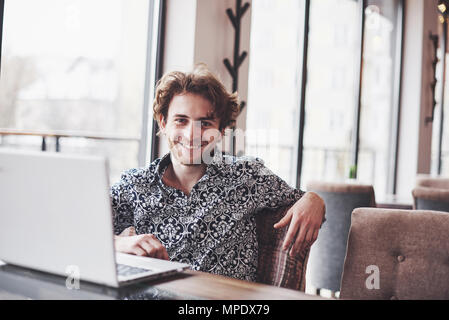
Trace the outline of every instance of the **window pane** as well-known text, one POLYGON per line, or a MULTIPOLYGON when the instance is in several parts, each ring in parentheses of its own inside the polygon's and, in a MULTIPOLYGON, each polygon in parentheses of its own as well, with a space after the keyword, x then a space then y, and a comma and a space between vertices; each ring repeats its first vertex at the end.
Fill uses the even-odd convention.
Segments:
POLYGON ((353 0, 313 0, 310 7, 308 66, 308 74, 306 92, 306 109, 304 135, 303 163, 301 181, 301 187, 305 188, 308 181, 316 179, 321 180, 341 180, 349 177, 349 172, 351 161, 351 144, 356 92, 355 93, 356 70, 359 48, 359 31, 358 2, 353 0))
MULTIPOLYGON (((15 0, 5 2, 3 30, 3 42, 0 90, 0 128, 7 128, 24 130, 77 132, 115 136, 140 137, 146 62, 147 30, 149 1, 101 0, 39 0, 15 0)), ((114 153, 123 155, 112 159, 112 169, 120 171, 127 167, 137 165, 137 150, 135 141, 116 143, 114 153)), ((62 152, 72 152, 89 153, 88 148, 74 148, 78 143, 66 138, 60 140, 62 152)), ((110 154, 104 143, 89 139, 87 143, 99 153, 110 154)), ((2 142, 8 140, 10 144, 19 138, 3 137, 2 142)))
POLYGON ((299 123, 299 108, 301 72, 302 62, 305 1, 291 0, 276 1, 268 0, 258 0, 252 2, 252 11, 248 97, 246 141, 246 154, 262 158, 267 166, 292 186, 296 183, 296 170, 299 123))
POLYGON ((398 16, 400 0, 368 0, 364 13, 365 15, 363 69, 361 107, 360 134, 358 174, 358 179, 366 183, 373 184, 377 193, 381 195, 387 193, 387 179, 389 175, 390 157, 394 157, 394 150, 390 150, 395 139, 392 129, 394 125, 393 121, 394 104, 395 72, 396 68, 395 63, 396 55, 400 53, 397 46, 397 29, 399 21, 398 16))

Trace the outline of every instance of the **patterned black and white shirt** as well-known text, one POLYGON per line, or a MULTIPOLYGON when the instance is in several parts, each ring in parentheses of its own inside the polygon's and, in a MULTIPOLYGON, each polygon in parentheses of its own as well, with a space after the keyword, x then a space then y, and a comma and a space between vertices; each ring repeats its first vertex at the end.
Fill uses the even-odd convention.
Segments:
POLYGON ((287 183, 264 166, 263 161, 258 158, 248 157, 216 156, 211 163, 207 165, 206 172, 195 185, 188 196, 181 191, 163 184, 162 177, 171 160, 169 152, 164 157, 157 159, 144 168, 129 170, 123 173, 120 181, 111 187, 111 195, 113 211, 114 231, 118 235, 125 229, 133 225, 137 234, 154 234, 165 247, 171 260, 187 263, 194 269, 255 282, 258 259, 258 246, 255 228, 255 214, 263 208, 275 208, 294 203, 303 195, 303 191, 290 187, 287 183))

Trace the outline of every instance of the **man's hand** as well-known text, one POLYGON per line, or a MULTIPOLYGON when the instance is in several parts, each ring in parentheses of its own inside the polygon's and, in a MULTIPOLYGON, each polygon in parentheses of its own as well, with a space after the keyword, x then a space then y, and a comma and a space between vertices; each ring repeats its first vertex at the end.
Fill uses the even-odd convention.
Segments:
POLYGON ((150 234, 141 234, 143 235, 123 236, 115 236, 115 249, 120 252, 138 255, 139 256, 147 256, 160 259, 169 260, 169 256, 165 248, 154 235, 150 234))
POLYGON ((277 229, 285 227, 290 223, 283 245, 283 250, 288 250, 291 244, 290 256, 293 257, 298 254, 304 249, 311 246, 315 241, 317 239, 319 230, 321 226, 325 212, 325 205, 323 200, 315 193, 311 192, 307 192, 289 209, 284 217, 273 226, 277 229))

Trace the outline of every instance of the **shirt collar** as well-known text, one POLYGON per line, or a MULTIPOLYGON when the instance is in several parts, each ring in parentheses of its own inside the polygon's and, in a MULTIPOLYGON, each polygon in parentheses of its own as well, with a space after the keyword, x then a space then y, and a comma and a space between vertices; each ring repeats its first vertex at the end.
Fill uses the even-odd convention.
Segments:
MULTIPOLYGON (((155 168, 155 173, 153 177, 152 182, 157 178, 161 183, 163 175, 168 166, 171 162, 171 157, 170 152, 169 152, 162 157, 161 157, 155 168)), ((222 160, 222 157, 220 161, 220 159, 221 155, 214 155, 210 164, 207 164, 205 175, 209 176, 214 173, 219 171, 219 167, 222 160)), ((201 179, 205 178, 203 176, 201 179)))
POLYGON ((170 153, 166 153, 162 158, 161 157, 155 168, 155 172, 153 180, 154 182, 154 178, 158 178, 159 181, 162 181, 162 177, 166 169, 171 162, 170 153))

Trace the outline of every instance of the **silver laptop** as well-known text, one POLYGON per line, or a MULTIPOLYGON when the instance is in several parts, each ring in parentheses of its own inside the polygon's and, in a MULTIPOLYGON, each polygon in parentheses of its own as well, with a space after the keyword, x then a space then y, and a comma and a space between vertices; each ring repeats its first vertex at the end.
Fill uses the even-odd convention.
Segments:
POLYGON ((109 191, 108 166, 107 158, 93 156, 64 155, 59 153, 35 152, 0 149, 0 260, 7 263, 73 278, 115 287, 134 282, 138 280, 156 278, 179 272, 189 268, 187 264, 119 253, 114 250, 112 215, 109 191))

